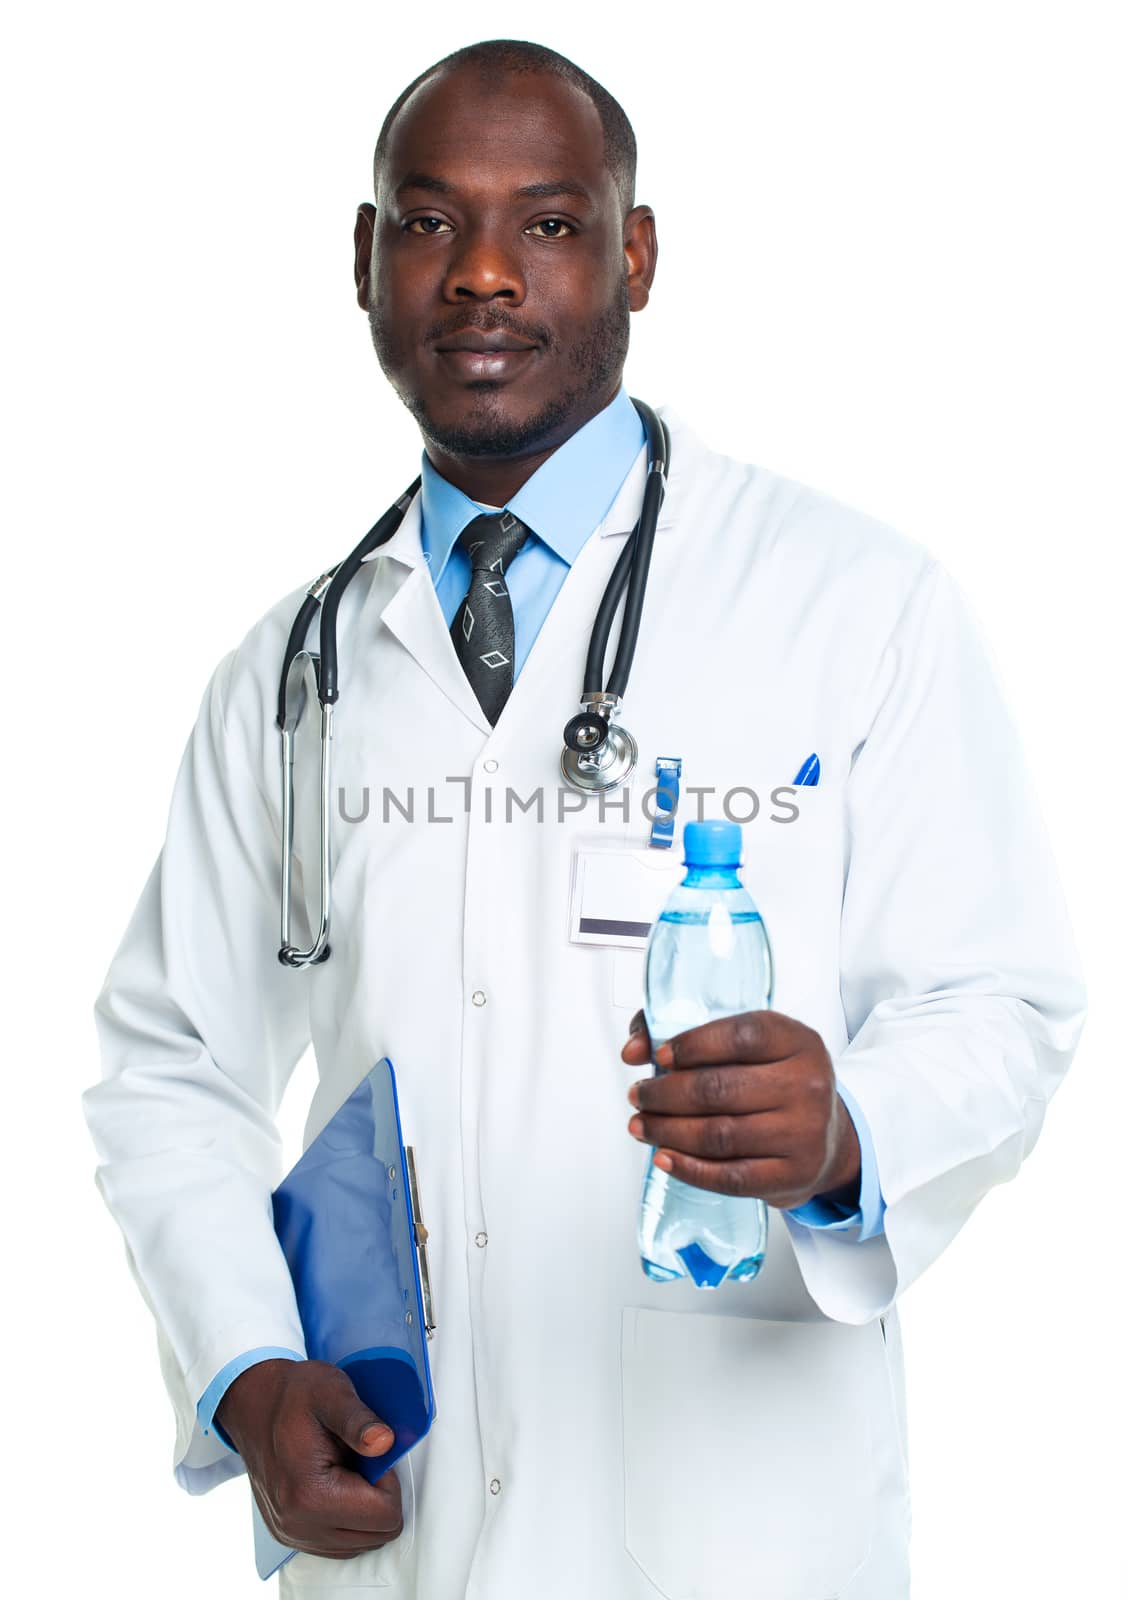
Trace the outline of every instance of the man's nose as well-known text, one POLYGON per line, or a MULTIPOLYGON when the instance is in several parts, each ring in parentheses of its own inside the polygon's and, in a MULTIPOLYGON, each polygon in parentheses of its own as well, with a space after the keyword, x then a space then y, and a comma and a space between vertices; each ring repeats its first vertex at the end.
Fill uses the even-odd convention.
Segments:
POLYGON ((526 287, 517 250, 494 230, 481 228, 463 234, 449 262, 444 284, 444 299, 456 302, 470 298, 486 300, 501 297, 514 304, 521 303, 525 297, 526 287))

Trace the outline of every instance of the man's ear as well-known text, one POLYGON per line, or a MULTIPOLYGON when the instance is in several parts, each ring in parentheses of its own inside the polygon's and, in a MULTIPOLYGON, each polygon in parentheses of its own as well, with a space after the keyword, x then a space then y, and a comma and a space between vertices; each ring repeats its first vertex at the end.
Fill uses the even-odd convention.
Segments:
POLYGON ((657 238, 653 211, 649 206, 639 205, 630 210, 624 220, 623 240, 628 272, 627 281, 630 311, 638 311, 646 306, 657 263, 657 238))
POLYGON ((362 310, 369 311, 369 279, 373 247, 376 216, 375 206, 370 203, 362 203, 358 208, 354 234, 355 252, 355 279, 358 303, 362 310))

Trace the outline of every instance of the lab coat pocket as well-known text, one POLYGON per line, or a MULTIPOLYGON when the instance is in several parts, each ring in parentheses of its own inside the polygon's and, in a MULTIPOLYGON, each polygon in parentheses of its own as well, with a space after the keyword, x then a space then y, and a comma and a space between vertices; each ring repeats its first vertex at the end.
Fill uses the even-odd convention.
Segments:
POLYGON ((299 1551, 280 1569, 279 1600, 292 1596, 307 1600, 317 1600, 353 1590, 362 1593, 370 1589, 390 1587, 399 1583, 404 1565, 414 1543, 415 1523, 415 1496, 411 1454, 407 1453, 391 1468, 400 1480, 403 1527, 401 1535, 380 1548, 343 1561, 331 1560, 299 1551))
POLYGON ((841 1593, 867 1559, 877 1507, 870 1415, 880 1396, 882 1350, 873 1328, 829 1323, 780 1322, 702 1313, 625 1308, 622 1315, 623 1438, 625 1481, 625 1544, 631 1557, 665 1600, 729 1600, 734 1594, 755 1592, 779 1600, 827 1600, 841 1593))
POLYGON ((633 1011, 642 1008, 644 1001, 645 950, 632 950, 618 949, 612 952, 613 972, 613 1005, 633 1011))

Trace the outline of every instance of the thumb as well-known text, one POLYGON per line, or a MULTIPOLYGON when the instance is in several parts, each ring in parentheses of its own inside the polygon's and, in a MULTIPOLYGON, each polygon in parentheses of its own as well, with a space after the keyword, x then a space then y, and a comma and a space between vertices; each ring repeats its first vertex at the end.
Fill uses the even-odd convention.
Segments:
POLYGON ((621 1057, 627 1064, 639 1064, 649 1061, 651 1057, 651 1043, 644 1010, 640 1008, 631 1019, 629 1026, 629 1038, 621 1050, 621 1057))
POLYGON ((384 1454, 392 1447, 395 1437, 393 1429, 361 1400, 347 1374, 335 1367, 336 1377, 327 1384, 318 1408, 318 1418, 328 1430, 358 1453, 373 1456, 384 1454))

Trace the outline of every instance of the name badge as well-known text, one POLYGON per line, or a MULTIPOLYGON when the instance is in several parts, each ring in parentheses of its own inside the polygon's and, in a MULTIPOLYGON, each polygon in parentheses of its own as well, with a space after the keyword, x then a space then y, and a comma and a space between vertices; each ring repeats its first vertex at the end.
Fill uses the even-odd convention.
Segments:
POLYGON ((570 895, 569 941, 573 943, 643 950, 651 927, 674 887, 681 881, 685 871, 680 860, 646 847, 633 849, 609 843, 578 842, 573 850, 570 895))

